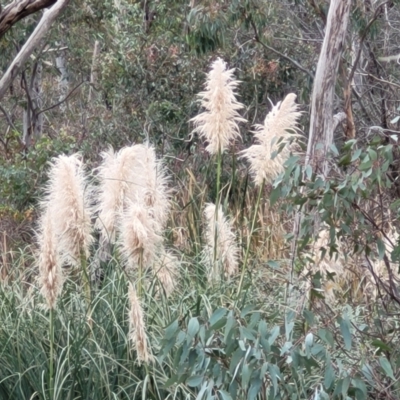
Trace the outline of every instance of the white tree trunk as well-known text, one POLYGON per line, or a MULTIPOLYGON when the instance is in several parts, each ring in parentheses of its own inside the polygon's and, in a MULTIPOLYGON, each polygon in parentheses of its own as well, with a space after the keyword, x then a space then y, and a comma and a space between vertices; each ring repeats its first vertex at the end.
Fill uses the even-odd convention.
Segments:
POLYGON ((328 169, 327 154, 333 139, 333 129, 334 125, 333 114, 333 103, 336 80, 338 72, 339 63, 346 35, 350 11, 351 0, 331 0, 327 21, 326 31, 318 63, 314 82, 311 105, 310 129, 306 159, 306 164, 310 163, 315 167, 322 167, 322 171, 325 175, 328 169))
POLYGON ((1 100, 15 78, 20 72, 26 61, 37 47, 49 30, 52 24, 68 4, 70 0, 59 0, 49 9, 45 10, 42 18, 29 38, 19 52, 3 76, 0 81, 0 100, 1 100))

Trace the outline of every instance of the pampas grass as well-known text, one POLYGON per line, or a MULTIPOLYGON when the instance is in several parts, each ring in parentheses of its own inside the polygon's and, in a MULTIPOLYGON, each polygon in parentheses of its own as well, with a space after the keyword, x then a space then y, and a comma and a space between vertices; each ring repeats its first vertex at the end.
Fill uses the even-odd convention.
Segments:
POLYGON ((138 150, 136 146, 132 146, 124 148, 117 153, 111 148, 107 151, 102 153, 103 161, 98 170, 99 186, 96 195, 98 201, 97 207, 98 217, 96 223, 96 227, 100 230, 101 236, 102 246, 106 246, 110 243, 114 243, 116 239, 116 231, 118 223, 118 218, 124 210, 129 202, 136 199, 138 190, 142 185, 142 177, 138 168, 137 156, 138 150))
POLYGON ((131 202, 126 211, 121 219, 120 229, 120 240, 119 245, 121 252, 126 264, 132 268, 149 266, 155 256, 158 246, 160 246, 162 239, 160 235, 161 229, 160 225, 154 217, 153 209, 146 207, 143 203, 135 202, 131 202))
POLYGON ((82 161, 78 155, 76 154, 69 156, 62 155, 54 159, 49 174, 49 182, 47 188, 47 193, 43 205, 44 209, 44 213, 48 213, 48 218, 51 218, 53 227, 57 242, 57 248, 63 258, 63 263, 69 263, 73 265, 80 265, 82 257, 88 258, 91 243, 93 242, 91 222, 90 192, 85 175, 82 161))
MULTIPOLYGON (((61 292, 64 278, 61 267, 62 263, 68 263, 75 266, 80 265, 84 276, 84 287, 87 301, 90 302, 90 286, 86 266, 86 260, 89 255, 89 249, 93 239, 91 232, 91 210, 89 201, 90 195, 87 185, 82 162, 78 154, 68 156, 62 155, 54 159, 49 172, 49 180, 46 190, 46 195, 42 205, 42 214, 38 236, 39 248, 39 281, 42 293, 46 299, 50 309, 49 328, 50 353, 49 360, 49 385, 50 397, 53 398, 54 388, 54 311, 57 298, 61 292)), ((88 310, 90 316, 90 304, 88 310)))
POLYGON ((50 309, 54 309, 56 304, 57 299, 61 293, 64 280, 59 253, 57 247, 57 241, 53 225, 53 218, 49 211, 47 210, 42 217, 40 223, 40 231, 38 235, 39 253, 38 261, 39 275, 39 284, 41 288, 41 292, 45 298, 50 309))
POLYGON ((228 70, 226 64, 222 59, 218 58, 212 65, 210 71, 207 75, 205 90, 198 95, 201 101, 201 104, 205 111, 191 119, 195 127, 193 133, 197 132, 202 137, 206 139, 208 143, 206 150, 211 154, 215 154, 222 153, 228 147, 229 143, 239 136, 239 128, 238 123, 247 121, 239 115, 238 111, 244 107, 236 98, 236 91, 239 81, 235 80, 233 75, 234 69, 228 70))
POLYGON ((215 280, 219 279, 221 275, 220 267, 221 265, 225 276, 229 277, 235 275, 238 271, 238 263, 239 251, 235 239, 235 235, 232 231, 232 223, 224 216, 221 205, 217 211, 215 204, 207 203, 204 212, 204 218, 206 223, 205 236, 205 240, 206 244, 203 250, 203 263, 211 267, 209 276, 210 280, 215 280))
POLYGON ((145 325, 143 311, 138 297, 135 289, 132 283, 129 283, 128 291, 128 295, 130 306, 128 317, 129 321, 129 338, 131 342, 132 347, 137 353, 137 362, 139 365, 143 362, 148 365, 153 359, 148 348, 148 340, 145 329, 145 325))
POLYGON ((143 178, 143 183, 139 189, 138 197, 144 199, 144 204, 151 209, 154 217, 158 225, 164 228, 167 221, 170 207, 170 192, 168 188, 168 182, 169 180, 161 161, 157 160, 154 147, 146 144, 144 145, 136 145, 138 153, 138 161, 141 167, 141 175, 143 178))
MULTIPOLYGON (((100 231, 101 237, 100 247, 107 253, 109 244, 117 242, 116 235, 118 231, 128 234, 129 221, 125 221, 130 215, 136 220, 143 221, 137 229, 137 234, 141 237, 140 231, 144 229, 149 235, 151 225, 159 235, 166 223, 170 204, 169 200, 170 196, 167 186, 168 179, 161 162, 157 160, 154 147, 147 145, 135 145, 124 148, 117 153, 110 149, 103 154, 103 164, 98 168, 100 185, 97 192, 98 202, 97 208, 98 214, 96 225, 100 231), (152 218, 153 222, 145 223, 146 218, 152 218), (118 230, 120 224, 125 226, 118 230)), ((121 241, 126 244, 126 238, 121 241)))
POLYGON ((266 117, 263 125, 255 125, 255 132, 256 144, 241 152, 241 157, 247 159, 250 164, 250 170, 256 185, 260 186, 264 183, 272 183, 277 176, 284 171, 284 163, 288 158, 292 149, 291 140, 297 136, 298 127, 297 124, 301 114, 298 110, 298 105, 295 103, 296 95, 291 93, 286 96, 284 100, 275 105, 266 117))

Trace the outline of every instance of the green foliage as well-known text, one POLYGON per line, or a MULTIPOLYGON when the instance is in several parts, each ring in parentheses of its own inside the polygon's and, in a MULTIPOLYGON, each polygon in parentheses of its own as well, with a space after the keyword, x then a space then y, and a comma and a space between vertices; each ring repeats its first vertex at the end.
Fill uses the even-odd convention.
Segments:
MULTIPOLYGON (((181 291, 169 299, 155 297, 154 282, 149 281, 144 301, 148 332, 153 353, 156 357, 155 363, 139 367, 136 362, 128 340, 127 305, 127 278, 114 261, 108 265, 104 279, 100 285, 93 285, 90 326, 85 297, 76 274, 68 280, 55 314, 55 399, 74 398, 98 399, 103 398, 131 399, 138 398, 164 399, 168 397, 176 399, 245 399, 320 398, 346 398, 367 399, 380 384, 379 379, 391 379, 395 384, 396 370, 390 360, 394 360, 397 353, 364 359, 357 365, 353 361, 358 355, 352 346, 351 359, 348 353, 352 342, 369 349, 373 335, 364 336, 364 332, 373 332, 363 324, 364 314, 347 306, 342 316, 330 322, 307 309, 301 316, 277 303, 278 292, 271 293, 262 304, 256 304, 252 293, 242 294, 237 307, 229 300, 230 285, 192 290, 196 278, 187 271, 181 270, 183 283, 181 291)), ((11 284, 3 284, 0 288, 0 317, 3 322, 0 331, 1 356, 0 369, 0 393, 6 399, 25 399, 35 395, 47 399, 47 377, 49 343, 47 334, 49 313, 43 306, 43 301, 36 286, 22 284, 19 278, 11 284)), ((32 280, 29 270, 24 280, 32 280)), ((375 343, 385 351, 386 344, 375 343)))
POLYGON ((40 194, 37 187, 42 187, 45 179, 44 173, 46 168, 46 164, 55 156, 61 153, 75 152, 76 147, 74 138, 62 132, 57 138, 52 139, 45 137, 40 138, 34 147, 27 152, 23 151, 21 152, 16 151, 12 157, 8 159, 2 159, 0 162, 0 201, 17 210, 21 211, 35 204, 40 194))

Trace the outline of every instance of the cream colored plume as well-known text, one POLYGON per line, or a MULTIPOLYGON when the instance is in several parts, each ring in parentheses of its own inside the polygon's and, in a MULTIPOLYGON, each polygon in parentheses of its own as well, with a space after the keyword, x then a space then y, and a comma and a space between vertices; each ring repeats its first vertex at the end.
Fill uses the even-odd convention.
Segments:
POLYGON ((147 364, 153 360, 148 347, 148 340, 145 325, 143 311, 135 289, 131 282, 129 283, 128 294, 130 306, 129 313, 129 338, 131 342, 133 348, 137 353, 137 362, 139 365, 143 362, 147 364))
POLYGON ((206 81, 205 90, 198 95, 201 100, 201 104, 205 111, 190 120, 194 123, 195 128, 193 132, 197 132, 208 141, 207 151, 212 154, 217 154, 219 150, 222 152, 227 148, 230 142, 240 135, 238 123, 247 121, 239 115, 238 110, 242 109, 244 106, 236 100, 236 95, 235 91, 240 81, 235 80, 233 75, 234 69, 228 70, 225 63, 222 59, 218 58, 212 65, 206 81))
POLYGON ((168 179, 164 168, 161 161, 157 160, 154 147, 144 144, 146 145, 137 145, 138 153, 138 162, 140 163, 141 171, 141 175, 144 179, 138 195, 140 199, 144 198, 144 204, 151 209, 154 217, 160 227, 164 228, 167 221, 170 204, 170 193, 168 189, 168 179))
POLYGON ((231 222, 224 216, 221 205, 219 206, 218 213, 216 217, 216 206, 211 203, 207 203, 204 212, 204 216, 206 224, 205 237, 206 244, 203 250, 203 261, 206 265, 211 266, 210 277, 211 280, 218 280, 221 276, 221 266, 226 277, 233 276, 238 272, 238 264, 239 250, 235 241, 235 236, 233 232, 233 228, 231 222))
POLYGON ((169 252, 162 249, 161 254, 158 258, 155 268, 156 276, 160 283, 162 287, 162 291, 166 294, 167 297, 171 295, 175 288, 177 284, 178 278, 178 260, 174 255, 169 252))
POLYGON ((135 145, 121 149, 117 154, 111 147, 107 152, 102 153, 103 161, 98 170, 99 181, 99 186, 96 194, 97 198, 97 204, 98 218, 95 226, 100 230, 103 241, 115 243, 115 236, 118 223, 118 218, 124 210, 129 202, 136 199, 138 191, 143 185, 143 176, 139 168, 138 157, 138 149, 135 145))
POLYGON ((116 242, 116 233, 119 220, 127 213, 131 203, 139 203, 148 208, 148 214, 156 220, 156 224, 159 228, 158 234, 165 225, 168 216, 170 195, 167 186, 168 180, 161 162, 156 159, 154 147, 147 145, 135 145, 123 148, 117 154, 111 149, 103 154, 103 162, 99 169, 99 176, 100 184, 97 192, 98 204, 97 208, 98 216, 96 226, 100 230, 103 244, 116 242))
POLYGON ((44 208, 52 222, 53 227, 57 242, 58 249, 64 261, 76 265, 80 265, 80 260, 81 256, 89 257, 89 249, 93 239, 91 232, 91 226, 90 189, 85 177, 84 167, 79 155, 75 154, 70 156, 61 155, 53 160, 49 175, 49 182, 47 188, 47 194, 44 203, 44 208))
POLYGON ((298 120, 302 113, 298 111, 298 105, 295 103, 296 95, 290 92, 283 101, 274 106, 265 119, 264 125, 256 125, 255 135, 256 143, 240 153, 250 162, 250 170, 256 185, 261 185, 265 180, 265 183, 271 183, 278 175, 284 171, 284 164, 289 157, 292 147, 290 143, 293 138, 297 136, 298 126, 298 120))
POLYGON ((120 235, 119 244, 122 256, 128 266, 135 268, 139 265, 146 267, 150 265, 154 258, 158 248, 161 244, 162 239, 160 235, 161 227, 153 216, 152 208, 148 208, 145 204, 137 202, 131 202, 122 217, 119 229, 120 235))
POLYGON ((57 241, 53 226, 54 218, 49 211, 45 211, 40 220, 40 230, 38 234, 39 254, 38 258, 39 276, 39 284, 41 288, 41 292, 45 298, 50 309, 55 309, 56 301, 61 292, 64 280, 60 259, 57 247, 57 241))

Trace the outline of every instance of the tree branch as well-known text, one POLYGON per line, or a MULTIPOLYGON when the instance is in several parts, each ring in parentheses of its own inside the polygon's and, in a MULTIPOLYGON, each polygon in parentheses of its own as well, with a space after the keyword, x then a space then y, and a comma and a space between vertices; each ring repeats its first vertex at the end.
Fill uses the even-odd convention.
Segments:
MULTIPOLYGON (((24 64, 33 52, 50 28, 55 19, 59 16, 63 9, 66 7, 70 0, 58 0, 53 6, 52 8, 45 11, 42 18, 33 32, 7 70, 0 81, 0 101, 17 75, 21 70, 24 64)), ((25 4, 27 0, 23 0, 20 4, 25 4)))
POLYGON ((382 7, 390 1, 386 0, 377 6, 377 7, 372 18, 368 23, 364 29, 362 36, 360 37, 359 48, 353 65, 349 75, 348 77, 348 81, 351 82, 354 76, 362 51, 362 45, 366 38, 370 28, 375 21, 377 20, 380 15, 382 7))
POLYGON ((6 119, 8 124, 16 131, 18 132, 17 128, 16 128, 11 119, 11 118, 5 109, 6 108, 3 108, 0 104, 0 110, 4 115, 6 119))
POLYGON ((52 6, 57 0, 14 0, 3 9, 0 13, 0 38, 15 24, 20 20, 45 8, 52 6))
POLYGON ((60 105, 64 102, 81 86, 85 83, 87 83, 87 81, 83 81, 80 83, 74 88, 60 101, 44 109, 39 111, 37 114, 37 116, 54 108, 55 108, 60 105))
POLYGON ((308 70, 301 65, 295 60, 288 56, 273 48, 266 44, 260 39, 257 29, 251 16, 250 15, 249 20, 254 32, 254 40, 266 49, 276 54, 290 62, 300 70, 306 74, 312 78, 310 79, 314 79, 314 75, 308 70))

